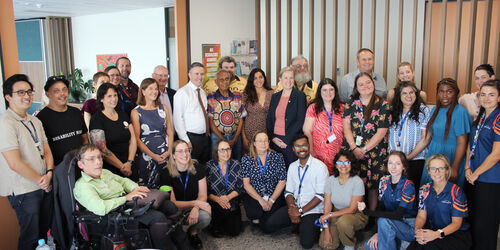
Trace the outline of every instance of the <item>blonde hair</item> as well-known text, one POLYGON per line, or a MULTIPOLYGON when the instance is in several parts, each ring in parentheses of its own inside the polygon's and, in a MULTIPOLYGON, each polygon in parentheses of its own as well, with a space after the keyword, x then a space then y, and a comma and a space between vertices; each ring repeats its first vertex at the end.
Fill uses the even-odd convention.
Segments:
POLYGON ((281 78, 284 73, 288 71, 291 71, 295 77, 295 72, 293 67, 289 66, 286 67, 282 68, 280 72, 279 77, 281 78))
MULTIPOLYGON (((165 168, 167 168, 169 173, 171 177, 179 177, 179 172, 178 172, 176 160, 174 159, 173 154, 175 154, 175 151, 178 146, 183 143, 187 145, 189 144, 183 140, 178 140, 173 143, 172 148, 172 155, 169 159, 168 163, 165 168)), ((196 170, 194 166, 194 164, 198 162, 190 157, 190 159, 188 163, 188 171, 193 174, 196 174, 196 170)))
MULTIPOLYGON (((268 138, 268 142, 269 141, 269 137, 266 132, 267 131, 262 130, 258 130, 260 131, 255 132, 253 136, 252 137, 251 144, 249 150, 249 155, 255 162, 257 161, 256 156, 257 158, 257 153, 254 143, 255 145, 257 135, 261 134, 265 134, 268 138)), ((273 151, 269 146, 268 151, 269 152, 273 152, 273 151)))
POLYGON ((451 173, 450 169, 451 167, 450 163, 447 157, 443 154, 436 154, 434 155, 433 155, 427 159, 426 168, 427 168, 427 172, 430 173, 430 163, 434 160, 441 160, 445 165, 446 171, 447 169, 447 180, 449 180, 451 173))
MULTIPOLYGON (((404 66, 409 66, 411 71, 414 73, 414 71, 413 66, 408 62, 404 61, 400 63, 399 63, 397 67, 397 75, 395 88, 398 88, 401 81, 399 78, 399 76, 400 68, 404 66)), ((409 80, 412 82, 414 82, 414 77, 413 75, 413 79, 409 80)))
MULTIPOLYGON (((151 78, 145 78, 142 82, 141 84, 138 92, 137 105, 146 105, 146 100, 143 92, 146 89, 152 84, 156 84, 157 88, 159 88, 158 82, 155 79, 151 78)), ((160 97, 160 93, 158 91, 158 94, 155 100, 154 101, 155 106, 157 106, 161 105, 160 97)))

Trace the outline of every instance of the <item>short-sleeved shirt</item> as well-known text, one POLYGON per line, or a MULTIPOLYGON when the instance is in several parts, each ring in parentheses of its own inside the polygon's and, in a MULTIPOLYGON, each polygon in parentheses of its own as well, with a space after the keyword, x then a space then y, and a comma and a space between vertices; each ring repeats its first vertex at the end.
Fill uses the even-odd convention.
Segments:
POLYGON ((349 207, 351 202, 352 196, 362 196, 365 194, 365 190, 364 185, 362 179, 358 176, 351 176, 344 185, 340 185, 338 177, 330 176, 326 181, 324 193, 331 195, 331 201, 335 208, 339 210, 349 207))
POLYGON ((82 111, 85 112, 90 113, 88 114, 93 115, 99 111, 99 109, 97 106, 97 100, 93 98, 92 98, 85 101, 82 107, 82 111))
POLYGON ((311 156, 310 155, 305 167, 301 167, 299 159, 291 164, 288 170, 287 176, 287 180, 284 194, 285 196, 292 195, 297 206, 302 208, 308 204, 312 200, 316 197, 322 201, 313 208, 302 215, 302 216, 313 213, 323 213, 324 187, 326 180, 329 175, 326 165, 318 159, 311 156))
MULTIPOLYGON (((418 121, 416 121, 412 118, 410 113, 406 114, 401 114, 398 124, 393 123, 389 130, 389 147, 390 151, 401 151, 407 155, 411 153, 414 149, 418 143, 424 136, 423 130, 425 130, 428 122, 430 118, 430 110, 425 104, 421 104, 420 108, 421 112, 419 112, 418 121)), ((426 148, 416 156, 412 160, 424 160, 427 152, 427 148, 426 148)))
MULTIPOLYGON (((131 136, 129 129, 130 122, 129 117, 127 114, 120 110, 118 110, 118 119, 114 121, 105 116, 102 112, 98 112, 92 116, 90 121, 89 130, 99 129, 103 130, 105 134, 106 146, 121 162, 125 162, 128 160, 129 146, 131 136)), ((108 169, 114 173, 123 176, 119 170, 119 169, 104 161, 104 168, 108 169)))
MULTIPOLYGON (((493 146, 494 143, 500 141, 500 107, 497 107, 486 119, 484 122, 484 125, 479 124, 476 126, 472 127, 469 140, 471 147, 474 141, 475 134, 479 127, 481 127, 478 137, 473 159, 472 158, 470 166, 472 171, 476 170, 492 152, 493 146)), ((487 171, 482 174, 478 177, 478 181, 482 182, 491 183, 500 183, 500 162, 497 162, 494 166, 487 171)))
POLYGON ((387 211, 396 211, 398 207, 402 207, 406 209, 403 215, 405 217, 414 217, 417 213, 417 209, 415 196, 415 187, 412 181, 407 179, 403 174, 397 184, 395 189, 392 188, 392 178, 390 174, 386 176, 382 177, 379 183, 379 195, 378 199, 383 202, 384 206, 387 211))
MULTIPOLYGON (((452 223, 452 217, 468 217, 468 211, 466 196, 462 189, 457 185, 450 182, 447 182, 446 186, 438 196, 431 184, 424 185, 420 188, 419 209, 427 211, 427 218, 430 224, 432 230, 442 229, 452 223)), ((464 220, 459 230, 466 230, 469 228, 469 224, 464 220)))
POLYGON ((241 171, 242 178, 249 178, 252 186, 257 192, 257 193, 263 197, 267 195, 270 196, 274 193, 275 188, 279 181, 285 181, 287 177, 285 163, 283 157, 280 153, 273 152, 269 152, 268 156, 266 161, 264 174, 262 175, 258 164, 250 155, 246 154, 243 157, 241 162, 242 168, 242 173, 241 171))
POLYGON ((208 116, 212 118, 216 127, 222 134, 227 135, 233 135, 237 131, 239 123, 240 118, 244 118, 247 114, 245 107, 239 94, 235 94, 230 91, 228 92, 228 96, 226 97, 221 94, 219 90, 217 90, 211 94, 207 95, 208 111, 208 116))
MULTIPOLYGON (((19 150, 21 160, 23 161, 36 172, 41 175, 46 174, 46 168, 44 160, 39 156, 44 154, 43 143, 48 142, 41 121, 35 117, 27 114, 24 119, 8 108, 0 117, 0 136, 1 140, 0 147, 0 152, 4 152, 12 150, 19 150), (38 150, 33 138, 30 133, 37 137, 40 144, 38 150), (23 124, 27 125, 27 129, 23 124)), ((0 195, 3 196, 24 194, 30 192, 40 189, 36 183, 30 180, 25 178, 14 171, 10 168, 2 153, 0 155, 0 195)))
POLYGON ((161 185, 166 185, 171 186, 174 192, 177 201, 189 201, 196 200, 198 197, 199 188, 198 183, 201 180, 206 177, 205 167, 199 164, 194 165, 196 172, 197 173, 193 173, 188 171, 179 172, 180 176, 178 177, 172 177, 169 173, 168 169, 164 168, 162 172, 160 177, 161 181, 161 185), (187 181, 187 185, 185 190, 186 179, 187 181))
POLYGON ((54 161, 54 165, 58 165, 63 159, 66 153, 83 145, 82 134, 87 133, 87 128, 83 119, 83 116, 80 110, 74 107, 68 106, 66 111, 62 112, 55 111, 47 107, 43 109, 37 114, 37 118, 42 122, 52 153, 54 161))

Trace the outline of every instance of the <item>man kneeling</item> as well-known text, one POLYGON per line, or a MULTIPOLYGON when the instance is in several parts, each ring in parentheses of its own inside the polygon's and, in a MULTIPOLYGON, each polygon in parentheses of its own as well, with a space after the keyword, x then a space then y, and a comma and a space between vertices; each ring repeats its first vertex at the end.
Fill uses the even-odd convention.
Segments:
MULTIPOLYGON (((108 170, 102 168, 103 164, 103 160, 100 150, 94 145, 91 144, 81 147, 76 156, 78 160, 78 166, 82 171, 82 175, 75 184, 74 190, 74 194, 77 201, 88 210, 98 215, 103 216, 136 197, 142 198, 146 197, 149 190, 147 187, 141 186, 127 178, 124 178, 114 174, 108 170)), ((166 234, 167 230, 167 220, 165 215, 170 215, 176 212, 177 208, 169 201, 165 201, 159 208, 162 212, 151 209, 144 214, 136 218, 141 224, 148 225, 154 248, 167 249, 174 248, 169 238, 166 234)))

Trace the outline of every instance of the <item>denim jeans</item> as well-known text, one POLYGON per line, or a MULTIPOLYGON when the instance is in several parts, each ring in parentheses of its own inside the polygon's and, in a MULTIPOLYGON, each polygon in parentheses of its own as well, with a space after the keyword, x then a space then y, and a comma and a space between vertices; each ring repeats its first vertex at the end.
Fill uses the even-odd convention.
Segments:
MULTIPOLYGON (((391 250, 402 249, 406 249, 409 243, 415 240, 414 229, 415 218, 403 218, 400 220, 395 220, 384 218, 378 218, 378 249, 391 250)), ((368 243, 367 240, 364 245, 365 249, 369 250, 373 250, 368 243)))
MULTIPOLYGON (((242 144, 242 140, 241 133, 236 143, 232 148, 232 159, 241 160, 242 144)), ((211 132, 212 148, 213 150, 215 147, 215 145, 219 138, 216 134, 212 133, 211 132)), ((228 136, 224 136, 225 139, 229 141, 233 139, 235 135, 232 135, 228 136)))

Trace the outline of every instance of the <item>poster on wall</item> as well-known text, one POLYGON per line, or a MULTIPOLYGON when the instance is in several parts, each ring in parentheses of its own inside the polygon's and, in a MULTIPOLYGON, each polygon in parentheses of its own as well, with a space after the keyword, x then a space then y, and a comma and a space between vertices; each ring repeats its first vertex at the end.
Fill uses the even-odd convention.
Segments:
POLYGON ((127 57, 127 54, 125 53, 121 54, 112 54, 96 55, 97 69, 98 72, 101 72, 109 66, 115 65, 116 60, 121 57, 127 57))
POLYGON ((202 58, 205 69, 205 78, 204 82, 205 82, 211 79, 214 79, 218 70, 218 63, 221 56, 220 53, 220 44, 202 44, 202 58))
POLYGON ((242 76, 246 77, 250 72, 253 68, 257 67, 257 62, 258 56, 257 58, 258 48, 258 40, 233 40, 231 43, 231 54, 236 61, 236 74, 242 76))

